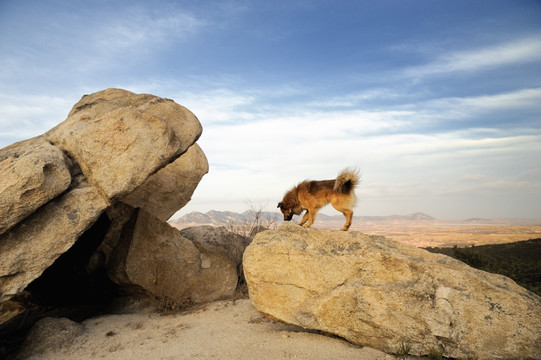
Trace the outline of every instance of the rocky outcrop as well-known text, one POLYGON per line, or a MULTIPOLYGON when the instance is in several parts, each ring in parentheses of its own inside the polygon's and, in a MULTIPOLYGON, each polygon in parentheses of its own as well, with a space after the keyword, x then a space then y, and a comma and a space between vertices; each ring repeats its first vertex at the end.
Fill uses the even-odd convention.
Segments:
MULTIPOLYGON (((44 272, 61 274, 75 263, 59 259, 73 255, 86 263, 77 265, 79 279, 90 274, 108 269, 120 269, 119 264, 127 265, 121 270, 126 276, 122 279, 114 270, 109 274, 122 286, 141 289, 152 296, 184 299, 188 295, 179 288, 190 288, 189 298, 194 302, 226 297, 230 290, 235 275, 229 276, 229 269, 235 267, 227 257, 199 247, 180 237, 164 221, 189 201, 202 176, 208 172, 208 161, 196 142, 202 131, 200 122, 189 110, 170 100, 147 94, 136 94, 120 89, 108 89, 83 97, 71 110, 66 120, 41 136, 14 144, 0 150, 0 312, 2 303, 32 286, 44 272), (173 262, 182 260, 185 268, 174 268, 173 262), (197 291, 196 278, 204 282, 197 291), (183 272, 198 273, 183 278, 183 272), (56 266, 63 270, 50 271, 56 266), (188 251, 194 258, 186 258, 188 251), (218 276, 211 278, 210 273, 218 276)), ((42 283, 52 284, 50 277, 42 283)), ((67 282, 63 287, 71 288, 67 282)))
POLYGON ((338 335, 354 343, 393 353, 398 351, 400 344, 407 344, 413 354, 427 354, 430 349, 438 349, 448 356, 457 358, 471 356, 483 359, 541 358, 541 298, 519 286, 508 278, 474 269, 457 260, 377 236, 369 236, 356 232, 344 233, 328 230, 306 229, 285 222, 278 230, 259 233, 244 253, 244 269, 250 296, 257 310, 269 317, 289 323, 338 335))

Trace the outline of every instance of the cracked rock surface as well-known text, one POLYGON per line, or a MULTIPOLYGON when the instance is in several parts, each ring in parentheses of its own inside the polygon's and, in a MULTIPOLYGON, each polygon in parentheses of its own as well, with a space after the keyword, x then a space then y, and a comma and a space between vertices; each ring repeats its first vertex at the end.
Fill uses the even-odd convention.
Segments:
POLYGON ((357 344, 374 348, 390 353, 396 353, 401 343, 411 346, 411 354, 427 354, 430 349, 440 349, 445 356, 460 358, 471 356, 486 359, 539 358, 541 354, 541 298, 518 285, 507 277, 476 270, 457 260, 384 238, 360 233, 303 228, 291 223, 283 223, 278 229, 258 234, 244 253, 244 270, 251 300, 258 311, 270 318, 307 328, 335 334, 357 344))

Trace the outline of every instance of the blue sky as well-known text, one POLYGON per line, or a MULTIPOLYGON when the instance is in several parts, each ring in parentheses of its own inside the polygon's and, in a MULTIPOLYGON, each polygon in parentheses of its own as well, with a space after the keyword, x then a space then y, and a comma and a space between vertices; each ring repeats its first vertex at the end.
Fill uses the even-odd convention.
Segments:
MULTIPOLYGON (((363 174, 356 215, 406 214, 420 211, 441 219, 492 218, 541 218, 541 2, 537 0, 441 1, 291 1, 39 1, 0 0, 0 147, 41 134, 65 119, 71 107, 85 94, 112 87, 170 98, 194 111, 205 129, 199 143, 209 159, 210 171, 201 182, 190 203, 175 216, 192 211, 224 210, 245 211, 250 203, 272 211, 285 192, 302 179, 330 179, 346 166, 357 166, 363 174)), ((337 214, 330 207, 323 212, 337 214)))

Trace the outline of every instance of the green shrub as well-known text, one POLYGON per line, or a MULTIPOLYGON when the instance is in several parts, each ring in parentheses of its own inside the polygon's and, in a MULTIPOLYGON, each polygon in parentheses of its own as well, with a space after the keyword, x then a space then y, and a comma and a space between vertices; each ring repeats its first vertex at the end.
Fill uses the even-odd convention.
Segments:
POLYGON ((443 360, 443 352, 438 349, 434 347, 432 347, 429 349, 428 358, 431 360, 443 360))
POLYGON ((409 355, 409 354, 411 350, 411 345, 410 343, 405 341, 401 341, 399 344, 398 350, 397 351, 397 355, 409 355))

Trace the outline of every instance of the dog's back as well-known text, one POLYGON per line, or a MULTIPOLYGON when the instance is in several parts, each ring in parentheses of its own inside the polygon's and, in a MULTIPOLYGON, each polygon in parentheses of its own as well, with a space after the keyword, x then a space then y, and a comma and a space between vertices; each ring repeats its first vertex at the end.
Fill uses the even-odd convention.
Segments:
POLYGON ((300 188, 315 196, 326 194, 328 195, 332 192, 345 195, 351 195, 358 184, 360 180, 360 176, 357 170, 345 169, 333 180, 307 180, 298 185, 298 188, 300 188))
POLYGON ((308 192, 312 194, 325 193, 330 191, 334 191, 335 181, 335 180, 308 180, 300 184, 300 185, 304 184, 308 192))

